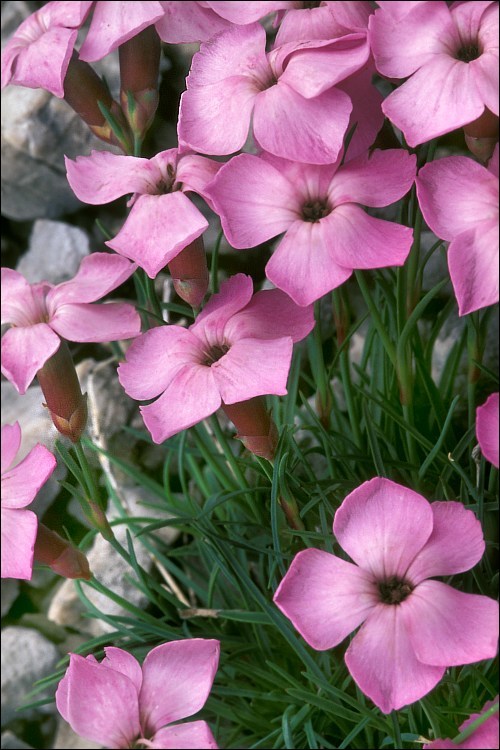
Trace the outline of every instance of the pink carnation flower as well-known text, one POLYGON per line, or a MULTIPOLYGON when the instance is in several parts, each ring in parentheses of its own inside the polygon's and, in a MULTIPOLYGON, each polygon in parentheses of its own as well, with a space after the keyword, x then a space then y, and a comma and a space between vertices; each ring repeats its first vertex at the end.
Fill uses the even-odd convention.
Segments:
POLYGON ((140 332, 140 318, 132 305, 125 303, 91 304, 122 284, 135 271, 135 265, 123 258, 105 253, 95 253, 83 259, 77 275, 71 280, 55 286, 46 282, 30 285, 19 272, 2 267, 1 322, 12 324, 3 336, 1 344, 2 372, 21 394, 25 393, 36 374, 59 348, 61 339, 78 342, 105 342, 136 337, 140 332))
POLYGON ((487 169, 470 158, 461 156, 446 157, 427 164, 420 170, 416 181, 418 198, 425 221, 437 236, 450 242, 448 250, 448 262, 450 274, 459 308, 459 314, 464 315, 499 301, 499 220, 498 153, 498 144, 487 169))
POLYGON ((485 547, 480 522, 461 503, 449 501, 430 504, 420 495, 387 479, 376 478, 363 484, 346 497, 335 515, 333 529, 336 539, 355 564, 318 549, 307 549, 296 555, 273 600, 313 648, 323 650, 334 648, 360 625, 345 654, 346 664, 357 685, 385 714, 419 700, 439 682, 447 667, 471 663, 495 657, 498 637, 498 603, 488 597, 464 593, 429 577, 447 576, 468 570, 480 560, 485 547))
POLYGON ((155 442, 159 443, 215 413, 223 403, 234 404, 267 394, 285 395, 293 344, 306 336, 314 326, 313 310, 299 308, 280 290, 259 291, 252 299, 253 286, 251 278, 238 273, 223 283, 219 293, 211 297, 194 324, 187 329, 176 325, 153 328, 137 339, 127 351, 126 361, 118 367, 119 380, 128 394, 134 399, 143 400, 159 397, 155 402, 139 407, 145 423, 155 442))
POLYGON ((458 743, 451 739, 438 739, 430 743, 423 745, 424 750, 454 750, 462 748, 464 750, 498 750, 499 746, 499 726, 498 703, 498 695, 494 700, 486 703, 480 713, 472 714, 464 723, 460 725, 460 733, 467 729, 474 721, 483 715, 487 711, 496 705, 498 711, 487 719, 481 724, 467 737, 462 741, 458 743))
POLYGON ((31 88, 43 88, 61 99, 64 95, 64 81, 79 29, 90 9, 92 2, 48 2, 48 3, 27 18, 19 27, 2 51, 1 74, 1 88, 10 83, 31 88))
POLYGON ((188 639, 162 644, 149 652, 142 665, 128 652, 116 647, 105 648, 106 657, 100 663, 92 656, 83 657, 75 654, 70 654, 70 665, 56 692, 56 704, 59 712, 77 734, 110 749, 131 748, 139 745, 157 749, 218 748, 206 721, 196 721, 179 724, 173 724, 198 712, 206 702, 217 670, 220 646, 217 640, 188 639))
POLYGON ((127 194, 135 193, 129 204, 132 208, 122 228, 115 238, 105 243, 120 254, 135 261, 153 278, 175 257, 206 230, 208 222, 187 196, 187 192, 193 191, 205 198, 210 205, 204 186, 212 180, 221 164, 205 157, 192 154, 180 155, 177 149, 168 149, 149 159, 94 151, 88 156, 79 156, 74 162, 66 157, 67 176, 71 187, 80 200, 93 205, 107 203, 127 194))
POLYGON ((37 444, 19 464, 12 466, 21 444, 21 426, 17 423, 1 427, 1 576, 26 580, 31 580, 35 544, 37 533, 38 522, 35 512, 23 509, 33 501, 38 491, 49 478, 56 467, 56 459, 44 446, 37 444))
POLYGON ((334 87, 362 68, 368 60, 369 50, 365 33, 353 33, 336 40, 315 40, 285 44, 265 54, 266 34, 259 22, 245 26, 235 26, 204 43, 193 59, 190 73, 187 79, 187 90, 181 97, 178 131, 179 140, 194 150, 209 154, 230 154, 242 148, 246 141, 251 119, 255 139, 263 149, 277 155, 303 162, 327 164, 335 160, 341 148, 352 108, 350 96, 334 87))
POLYGON ((413 147, 479 119, 486 108, 498 116, 499 112, 498 77, 498 3, 487 1, 453 3, 451 7, 442 0, 430 2, 384 2, 369 21, 371 47, 378 72, 391 78, 409 79, 385 99, 382 108, 387 117, 404 133, 407 143, 413 147))
POLYGON ((493 393, 488 398, 485 403, 478 407, 476 414, 476 431, 477 437, 481 451, 485 458, 497 468, 499 468, 499 393, 493 393))
POLYGON ((276 286, 286 292, 298 305, 308 305, 344 282, 354 270, 404 264, 412 243, 411 228, 368 216, 358 204, 376 207, 389 205, 403 196, 410 188, 415 177, 416 159, 403 150, 376 150, 369 159, 366 155, 340 166, 340 162, 326 166, 300 164, 265 154, 259 157, 245 154, 234 157, 222 169, 209 187, 209 193, 220 216, 226 237, 232 246, 240 249, 253 247, 284 232, 284 236, 266 267, 266 275, 276 286))

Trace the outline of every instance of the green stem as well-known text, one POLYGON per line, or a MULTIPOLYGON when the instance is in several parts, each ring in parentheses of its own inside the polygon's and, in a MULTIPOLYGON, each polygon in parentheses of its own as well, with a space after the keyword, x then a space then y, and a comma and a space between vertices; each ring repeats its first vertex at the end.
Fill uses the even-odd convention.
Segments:
POLYGON ((376 304, 372 296, 363 274, 360 270, 356 270, 355 275, 359 286, 372 318, 372 320, 385 348, 387 354, 394 368, 396 368, 396 349, 387 332, 387 328, 380 315, 376 304))
POLYGON ((82 472, 84 483, 82 487, 85 499, 85 503, 81 500, 82 509, 85 515, 100 532, 105 539, 110 542, 114 539, 114 534, 108 522, 104 511, 98 486, 84 450, 81 440, 74 442, 74 449, 82 472))
POLYGON ((496 703, 483 713, 470 724, 452 740, 453 744, 460 744, 469 737, 470 737, 475 730, 493 716, 499 711, 499 703, 496 703))
POLYGON ((399 750, 402 750, 403 746, 399 724, 398 715, 396 711, 391 711, 391 718, 393 726, 394 738, 393 737, 394 743, 394 747, 399 750))

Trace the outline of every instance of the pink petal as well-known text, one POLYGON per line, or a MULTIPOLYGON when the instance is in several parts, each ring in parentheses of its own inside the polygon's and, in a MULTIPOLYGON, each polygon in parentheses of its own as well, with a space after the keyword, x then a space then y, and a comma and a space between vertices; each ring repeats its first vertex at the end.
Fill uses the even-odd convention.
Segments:
POLYGON ((436 56, 419 70, 408 80, 386 98, 382 105, 383 112, 404 133, 407 143, 413 147, 472 122, 478 118, 484 110, 484 104, 475 84, 474 75, 469 65, 453 58, 446 54, 436 56))
POLYGON ((208 724, 203 721, 196 721, 183 724, 179 724, 161 729, 155 733, 148 747, 169 750, 212 749, 217 749, 218 747, 208 724))
POLYGON ((329 228, 323 219, 314 223, 297 220, 291 225, 266 266, 266 276, 270 281, 289 295, 298 305, 307 306, 344 282, 352 274, 352 269, 339 266, 335 260, 329 228))
MULTIPOLYGON (((450 740, 437 740, 423 746, 425 750, 429 748, 430 750, 445 749, 455 750, 457 747, 463 749, 478 750, 497 749, 499 744, 499 717, 498 712, 491 716, 474 730, 471 735, 458 744, 450 740)), ((473 714, 464 722, 460 726, 460 732, 464 731, 468 726, 498 702, 498 696, 492 701, 486 702, 480 713, 473 714)))
POLYGON ((412 186, 416 173, 416 155, 410 155, 405 149, 394 149, 380 150, 376 149, 370 156, 366 154, 350 161, 339 169, 333 177, 328 194, 334 206, 338 206, 344 203, 360 203, 367 206, 378 207, 390 205, 405 195, 412 186))
POLYGON ((161 2, 165 15, 156 22, 155 27, 162 41, 169 43, 189 43, 206 41, 216 34, 228 28, 229 24, 221 18, 209 8, 204 7, 198 2, 192 2, 188 0, 183 0, 182 5, 177 1, 165 1, 161 2))
POLYGON ((383 9, 378 10, 369 18, 369 38, 377 69, 382 75, 394 78, 406 78, 441 53, 450 54, 450 49, 459 48, 460 40, 447 5, 442 2, 402 2, 382 3, 383 9), (411 44, 407 41, 411 38, 411 44))
POLYGON ((87 36, 79 52, 79 58, 87 62, 93 62, 101 59, 144 29, 163 17, 164 13, 161 3, 147 0, 137 3, 118 4, 113 2, 95 3, 92 20, 87 36))
POLYGON ((262 18, 268 14, 283 9, 287 9, 294 4, 288 0, 263 0, 265 1, 254 0, 250 3, 242 2, 233 2, 229 3, 225 0, 221 1, 216 0, 205 3, 223 18, 235 24, 249 24, 262 18))
POLYGON ((407 600, 401 605, 378 605, 372 612, 352 641, 345 655, 345 661, 349 671, 359 687, 378 707, 384 713, 389 713, 422 698, 439 682, 445 671, 444 666, 430 666, 417 660, 401 614, 402 609, 407 600))
POLYGON ((119 155, 104 151, 92 151, 89 156, 78 156, 74 161, 65 156, 65 161, 68 182, 76 196, 85 203, 96 205, 107 203, 130 193, 147 193, 154 194, 159 192, 158 185, 161 179, 161 174, 156 164, 151 160, 129 156, 119 155))
POLYGON ((141 688, 142 682, 142 670, 140 665, 135 657, 122 649, 114 647, 105 647, 105 657, 100 664, 127 676, 135 686, 138 695, 141 688))
POLYGON ((244 338, 272 339, 290 335, 294 342, 303 340, 313 328, 315 324, 313 306, 301 307, 296 305, 287 294, 278 289, 261 291, 256 294, 243 310, 236 313, 228 322, 225 328, 225 335, 229 341, 244 338))
POLYGON ((215 210, 221 217, 222 226, 229 243, 236 248, 244 248, 253 247, 285 231, 292 222, 298 218, 300 207, 300 195, 289 180, 273 166, 260 158, 249 154, 242 154, 232 158, 220 171, 210 186, 208 192, 215 210))
POLYGON ((22 461, 8 471, 2 473, 1 483, 2 491, 2 506, 10 508, 21 508, 32 502, 39 490, 52 474, 56 466, 56 460, 52 453, 43 445, 36 444, 22 461))
POLYGON ((34 378, 38 370, 42 368, 46 361, 59 349, 60 339, 45 322, 28 327, 17 327, 7 330, 1 341, 1 371, 14 386, 20 394, 24 394, 34 378))
POLYGON ((77 273, 74 278, 55 287, 47 294, 47 306, 53 315, 59 306, 71 303, 90 303, 100 299, 115 289, 128 279, 136 269, 135 265, 126 259, 110 253, 99 253, 95 252, 84 258, 77 273))
POLYGON ((234 153, 243 147, 247 139, 254 103, 258 90, 254 82, 247 76, 234 76, 221 82, 196 86, 192 85, 181 97, 178 125, 179 142, 188 146, 193 150, 208 154, 219 155, 234 153), (221 122, 225 123, 224 127, 219 126, 221 122))
POLYGON ((287 395, 286 384, 290 367, 293 345, 291 337, 281 338, 260 340, 256 339, 245 339, 239 340, 232 344, 226 355, 211 365, 214 381, 219 389, 222 400, 226 403, 231 404, 268 394, 279 395, 287 395))
POLYGON ((498 48, 482 54, 478 59, 474 60, 470 63, 473 76, 476 86, 482 100, 488 109, 498 116, 499 114, 499 95, 498 91, 499 85, 499 77, 498 73, 499 61, 499 57, 498 48))
POLYGON ((154 278, 183 249, 202 234, 208 226, 208 222, 200 212, 184 193, 178 191, 163 195, 143 195, 138 198, 120 231, 114 238, 105 244, 121 254, 137 262, 146 272, 150 278, 154 278))
POLYGON ((487 169, 492 174, 498 179, 499 175, 499 144, 497 143, 494 150, 493 154, 490 159, 487 169))
POLYGON ((339 84, 338 88, 346 93, 351 100, 353 108, 351 114, 348 127, 348 133, 355 124, 356 126, 354 134, 349 144, 347 155, 347 161, 364 153, 371 147, 384 122, 384 115, 381 108, 383 97, 376 87, 372 84, 372 80, 374 68, 370 65, 339 84))
POLYGON ((373 268, 403 265, 411 248, 413 237, 413 230, 402 225, 369 216, 359 206, 352 203, 345 203, 335 208, 332 213, 323 219, 324 233, 328 238, 332 257, 337 265, 350 269, 373 268))
POLYGON ((273 601, 299 632, 309 645, 320 651, 332 648, 337 645, 354 630, 363 623, 377 603, 378 595, 376 584, 370 574, 360 568, 329 553, 315 549, 306 549, 297 554, 274 596, 273 601))
MULTIPOLYGON (((36 89, 40 88, 48 91, 59 98, 64 98, 64 81, 77 36, 77 30, 64 28, 57 26, 47 30, 40 37, 21 49, 11 65, 12 73, 8 80, 3 77, 2 86, 8 82, 36 89)), ((2 73, 4 64, 11 61, 7 56, 4 62, 2 58, 2 73)), ((8 47, 4 54, 9 55, 8 47)))
POLYGON ((140 317, 133 306, 127 303, 111 303, 104 304, 66 304, 59 307, 50 322, 52 328, 62 337, 70 341, 81 342, 105 342, 129 339, 138 336, 141 331, 141 322, 140 317))
POLYGON ((1 438, 0 442, 1 458, 1 473, 3 474, 12 464, 19 450, 21 442, 21 429, 19 423, 15 422, 13 425, 8 424, 1 426, 1 438))
POLYGON ((309 8, 291 8, 286 14, 279 27, 275 42, 276 46, 284 44, 288 42, 315 39, 331 39, 342 36, 351 31, 367 28, 369 15, 373 11, 369 2, 358 2, 341 3, 331 2, 324 6, 309 8))
POLYGON ((215 177, 222 165, 220 162, 198 155, 192 154, 188 154, 180 157, 177 167, 176 176, 177 181, 182 183, 182 191, 193 191, 202 196, 212 209, 212 207, 206 187, 215 177))
POLYGON ((243 274, 236 274, 223 282, 218 293, 211 296, 201 313, 197 317, 196 322, 189 328, 197 337, 210 346, 224 344, 225 326, 231 318, 248 304, 252 298, 253 284, 251 277, 243 274))
POLYGON ((425 220, 434 233, 442 239, 449 240, 481 223, 489 221, 498 216, 498 180, 486 169, 471 158, 460 156, 451 156, 426 164, 420 169, 416 182, 419 203, 425 220))
POLYGON ((146 736, 153 734, 166 724, 186 718, 198 712, 204 705, 209 695, 218 666, 220 649, 219 641, 210 639, 188 639, 183 641, 174 641, 160 645, 148 653, 143 664, 143 683, 139 698, 142 723, 146 736), (159 695, 163 698, 160 702, 159 695))
POLYGON ((406 575, 411 581, 415 585, 427 578, 438 576, 446 576, 466 571, 478 563, 484 552, 485 547, 481 525, 472 511, 466 509, 460 502, 435 502, 430 505, 433 515, 433 530, 425 545, 417 554, 407 570, 406 575))
POLYGON ((2 503, 1 518, 1 578, 15 578, 25 580, 30 580, 32 575, 33 555, 38 523, 37 517, 33 511, 4 508, 2 503))
POLYGON ((51 287, 45 283, 43 290, 38 284, 39 294, 34 294, 35 285, 31 286, 20 273, 12 269, 2 267, 1 272, 1 323, 10 323, 20 327, 30 325, 36 322, 40 322, 40 308, 44 309, 44 304, 41 300, 44 296, 44 291, 51 287))
MULTIPOLYGON (((302 43, 299 49, 295 49, 297 44, 286 45, 283 52, 290 46, 292 51, 286 53, 285 69, 279 80, 293 88, 295 92, 308 99, 316 97, 361 69, 368 59, 370 52, 365 33, 357 33, 347 35, 337 40, 316 40, 302 43)), ((274 50, 271 54, 280 52, 279 48, 274 50)))
POLYGON ((493 393, 488 398, 476 411, 476 432, 481 451, 484 457, 497 468, 499 468, 499 393, 493 393))
POLYGON ((156 327, 148 331, 135 340, 127 350, 125 362, 120 363, 118 370, 119 381, 128 395, 135 399, 142 400, 154 398, 164 391, 175 376, 184 365, 202 361, 203 355, 203 346, 190 330, 174 325, 156 327))
POLYGON ((154 402, 146 406, 141 406, 140 410, 145 424, 155 442, 159 444, 165 440, 183 430, 196 424, 217 411, 221 404, 221 398, 210 367, 190 364, 180 369, 171 381, 162 395, 154 402))
POLYGON ((498 219, 483 223, 462 233, 451 242, 448 249, 448 262, 450 274, 459 308, 459 314, 464 315, 487 306, 494 304, 499 301, 499 269, 498 265, 499 253, 498 219))
POLYGON ((424 663, 436 666, 453 666, 472 663, 478 661, 495 657, 497 651, 498 629, 498 602, 485 596, 463 593, 441 582, 428 580, 420 584, 401 606, 401 615, 405 624, 417 658, 424 663))
POLYGON ((329 164, 335 161, 340 151, 347 128, 352 107, 349 97, 342 91, 334 87, 312 99, 306 99, 296 92, 289 86, 279 80, 277 84, 259 93, 255 101, 253 128, 255 138, 263 149, 283 158, 314 164, 329 164))
POLYGON ((386 479, 377 477, 362 484, 347 496, 336 513, 333 526, 334 534, 341 546, 355 562, 372 573, 378 581, 388 579, 393 576, 404 577, 410 563, 421 550, 431 535, 433 522, 433 515, 430 504, 419 494, 403 486, 386 479))
POLYGON ((129 748, 141 734, 137 689, 132 681, 121 673, 78 655, 71 654, 69 667, 56 692, 56 704, 59 712, 77 734, 111 749, 129 748))

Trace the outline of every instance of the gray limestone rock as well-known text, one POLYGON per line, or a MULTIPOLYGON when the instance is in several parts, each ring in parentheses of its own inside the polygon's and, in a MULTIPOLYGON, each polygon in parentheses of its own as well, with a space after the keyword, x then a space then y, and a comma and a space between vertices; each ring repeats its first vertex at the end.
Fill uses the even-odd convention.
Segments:
POLYGON ((34 223, 30 238, 28 251, 21 258, 16 269, 31 283, 47 281, 53 284, 58 284, 72 278, 77 272, 82 260, 90 252, 89 239, 85 232, 81 229, 62 222, 40 219, 34 223))
MULTIPOLYGON (((6 627, 2 632, 1 671, 1 699, 2 727, 16 718, 30 718, 37 712, 52 713, 55 709, 53 704, 49 704, 40 708, 19 712, 15 711, 27 700, 26 696, 33 688, 35 681, 39 680, 55 671, 56 665, 60 658, 60 654, 56 646, 35 630, 16 626, 6 627)), ((37 698, 45 697, 46 693, 40 693, 37 698)))

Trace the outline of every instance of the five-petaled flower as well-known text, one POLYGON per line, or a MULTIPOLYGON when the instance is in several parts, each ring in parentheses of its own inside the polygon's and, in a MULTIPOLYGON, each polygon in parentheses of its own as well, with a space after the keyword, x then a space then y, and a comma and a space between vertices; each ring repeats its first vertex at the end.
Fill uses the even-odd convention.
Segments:
POLYGON ((355 269, 377 268, 403 264, 411 247, 413 234, 410 228, 369 216, 358 204, 375 207, 386 206, 401 198, 410 188, 415 178, 416 161, 414 156, 401 149, 376 151, 369 158, 366 154, 343 165, 340 158, 334 165, 320 165, 300 164, 266 154, 259 156, 243 154, 233 158, 221 169, 207 190, 220 217, 226 236, 232 246, 240 249, 253 247, 284 232, 283 236, 266 267, 266 274, 273 284, 287 293, 298 305, 308 305, 347 280, 355 269))
POLYGON ((119 648, 105 647, 106 657, 99 663, 92 655, 85 658, 75 654, 70 654, 70 664, 56 691, 56 704, 59 712, 77 734, 111 749, 122 749, 142 746, 161 749, 198 748, 203 749, 218 748, 209 726, 202 720, 173 724, 198 712, 204 705, 210 692, 218 665, 220 648, 218 640, 189 639, 162 644, 150 651, 141 666, 134 656, 119 648))
POLYGON ((419 700, 439 682, 447 667, 471 663, 496 656, 498 634, 498 602, 485 596, 461 592, 444 583, 429 579, 436 576, 448 576, 468 570, 480 561, 485 547, 480 522, 460 503, 451 501, 428 503, 420 494, 386 479, 376 478, 363 484, 346 497, 334 517, 333 532, 338 542, 355 564, 318 549, 306 549, 296 556, 275 594, 274 601, 310 645, 317 650, 332 649, 360 625, 345 654, 347 667, 358 686, 385 714, 419 700))
POLYGON ((119 380, 131 398, 143 400, 159 397, 156 401, 140 407, 144 421, 155 442, 159 443, 213 414, 223 403, 234 404, 267 394, 284 395, 292 354, 293 342, 303 339, 315 326, 312 308, 299 308, 280 290, 259 291, 252 299, 253 285, 251 278, 239 273, 223 283, 219 293, 211 297, 194 323, 187 329, 177 325, 157 327, 140 336, 127 351, 126 361, 118 367, 119 380))
POLYGON ((487 169, 470 158, 462 156, 451 156, 428 163, 420 169, 416 181, 418 198, 425 221, 437 236, 449 242, 448 255, 449 270, 459 308, 459 314, 464 315, 489 305, 495 304, 499 299, 499 188, 498 184, 499 166, 499 148, 497 144, 487 169))

